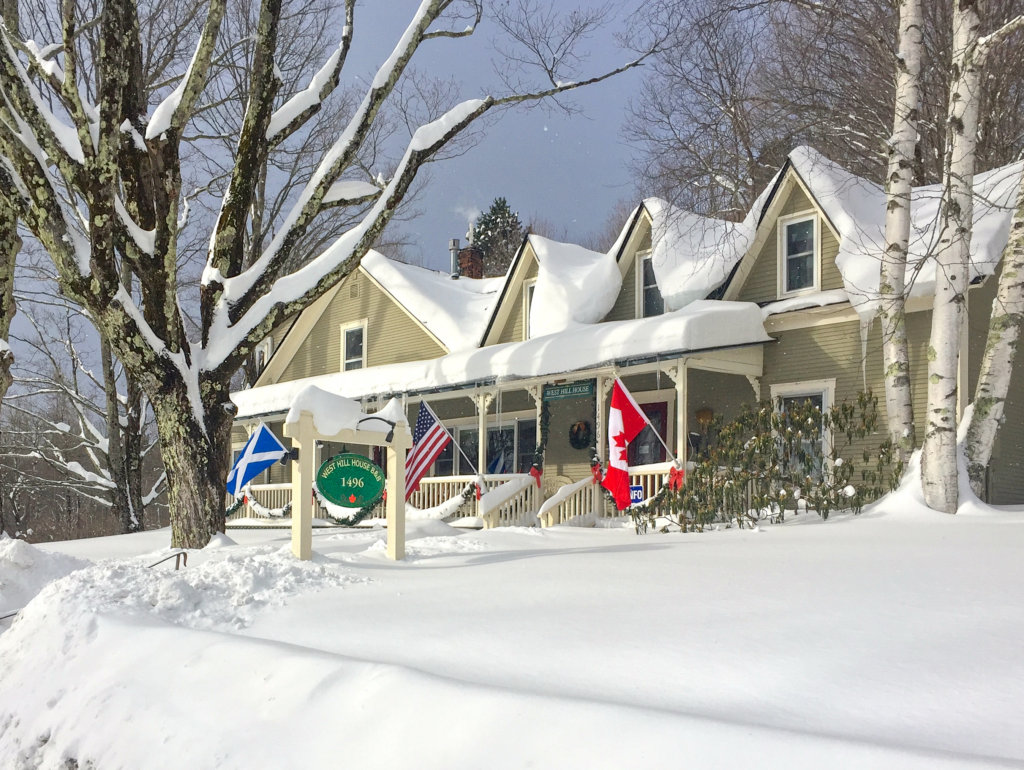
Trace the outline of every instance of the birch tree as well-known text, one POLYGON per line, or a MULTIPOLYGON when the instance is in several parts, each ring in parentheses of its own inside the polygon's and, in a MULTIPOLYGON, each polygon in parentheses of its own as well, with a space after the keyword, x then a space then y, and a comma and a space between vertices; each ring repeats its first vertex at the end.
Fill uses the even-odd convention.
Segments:
POLYGON ((887 417, 889 436, 905 464, 916 443, 908 346, 905 321, 905 296, 907 259, 911 229, 911 197, 918 132, 917 122, 920 103, 920 74, 922 63, 922 18, 920 0, 901 0, 899 8, 900 23, 893 134, 890 140, 886 187, 885 250, 883 255, 879 288, 887 417))
POLYGON ((957 422, 958 368, 962 332, 966 317, 969 276, 971 230, 973 219, 973 182, 985 59, 997 44, 1024 24, 1024 16, 1018 16, 986 36, 981 36, 983 7, 980 0, 955 0, 953 16, 953 52, 943 179, 943 196, 940 206, 941 232, 936 259, 937 266, 936 287, 928 349, 927 425, 922 451, 922 482, 925 500, 931 509, 954 514, 958 506, 957 422))
POLYGON ((1003 422, 1004 410, 1018 351, 1018 343, 1024 322, 1024 177, 1022 177, 1008 242, 1004 250, 996 297, 993 302, 988 334, 973 402, 971 421, 968 427, 964 448, 972 491, 980 497, 984 493, 986 472, 991 460, 997 433, 1003 422))
POLYGON ((571 71, 575 46, 603 20, 600 14, 572 14, 539 27, 530 23, 539 8, 534 0, 498 4, 504 28, 518 31, 508 42, 524 51, 520 59, 522 89, 462 100, 436 119, 415 128, 390 176, 371 184, 356 178, 356 161, 380 114, 422 48, 473 36, 484 14, 483 0, 423 0, 363 92, 355 110, 311 172, 266 243, 251 237, 256 184, 274 148, 291 135, 308 129, 342 79, 355 30, 355 0, 345 0, 338 44, 300 92, 283 95, 275 61, 282 16, 282 0, 262 0, 251 52, 249 94, 227 186, 207 238, 208 247, 198 293, 197 331, 190 335, 179 297, 178 244, 188 219, 182 196, 183 145, 215 68, 213 56, 226 12, 226 0, 210 0, 186 68, 170 92, 150 111, 139 75, 143 55, 138 10, 133 0, 105 0, 96 19, 98 44, 91 57, 82 56, 79 34, 82 23, 70 2, 62 22, 62 39, 52 46, 22 43, 5 28, 0 31, 0 153, 17 178, 9 195, 16 211, 54 260, 62 291, 85 308, 129 374, 139 381, 153 405, 167 475, 173 546, 201 548, 224 523, 224 495, 233 408, 229 398, 230 379, 254 347, 283 319, 300 311, 355 269, 393 216, 422 167, 483 116, 499 108, 561 95, 638 65, 656 46, 650 44, 616 69, 582 77, 571 71), (323 252, 299 267, 292 261, 296 247, 321 217, 362 205, 366 212, 323 252), (79 85, 88 66, 99 86, 92 104, 79 85), (122 279, 122 265, 132 273, 138 287, 130 292, 122 279))

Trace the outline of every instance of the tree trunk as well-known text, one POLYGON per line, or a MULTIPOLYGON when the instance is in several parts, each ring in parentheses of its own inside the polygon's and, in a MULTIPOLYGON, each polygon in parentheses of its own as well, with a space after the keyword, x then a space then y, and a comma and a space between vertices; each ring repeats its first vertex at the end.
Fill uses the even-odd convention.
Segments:
POLYGON ((13 292, 16 257, 22 245, 17 232, 17 220, 13 208, 9 207, 4 200, 0 197, 0 402, 13 381, 11 370, 14 358, 7 341, 11 321, 15 311, 13 292))
POLYGON ((954 38, 942 204, 940 212, 943 222, 937 258, 936 289, 928 351, 928 399, 927 426, 922 455, 922 479, 925 502, 934 510, 955 514, 958 506, 957 421, 958 368, 962 325, 965 319, 973 206, 973 181, 981 83, 981 71, 977 51, 981 21, 975 0, 957 0, 954 9, 954 38))
POLYGON ((202 388, 206 393, 216 394, 215 403, 203 405, 204 421, 198 421, 187 387, 181 381, 168 384, 167 390, 152 400, 155 413, 161 453, 167 476, 167 489, 172 535, 172 547, 187 548, 203 548, 214 533, 224 531, 226 489, 224 483, 228 469, 232 412, 224 408, 227 395, 227 384, 202 388))
POLYGON ((893 135, 890 141, 886 185, 887 205, 885 230, 886 246, 881 267, 880 290, 885 392, 889 436, 905 464, 916 443, 916 437, 911 392, 910 369, 905 320, 905 279, 911 223, 910 205, 918 131, 917 127, 920 98, 920 73, 923 47, 922 38, 922 18, 920 0, 901 0, 899 52, 893 135))
POLYGON ((973 414, 966 438, 965 450, 971 487, 975 494, 982 498, 985 491, 985 474, 990 463, 997 432, 1003 420, 1005 402, 1009 389, 1019 339, 1024 320, 1024 176, 1022 176, 1015 213, 1012 221, 1009 239, 1003 253, 1002 267, 996 296, 993 303, 987 341, 973 403, 973 414))
POLYGON ((143 438, 143 401, 141 389, 133 378, 126 374, 127 383, 126 394, 125 425, 123 436, 125 477, 127 482, 127 505, 135 528, 127 531, 140 531, 145 528, 143 495, 142 458, 143 438))

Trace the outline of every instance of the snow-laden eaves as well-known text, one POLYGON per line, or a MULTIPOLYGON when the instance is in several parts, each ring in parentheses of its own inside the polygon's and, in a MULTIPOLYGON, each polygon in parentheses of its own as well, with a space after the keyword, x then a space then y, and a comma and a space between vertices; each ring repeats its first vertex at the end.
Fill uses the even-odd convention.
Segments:
POLYGON ((231 395, 241 419, 289 411, 297 395, 309 385, 350 398, 460 388, 483 382, 508 381, 573 372, 617 362, 625 362, 660 356, 675 356, 691 352, 770 342, 762 324, 761 309, 753 303, 702 300, 690 304, 686 308, 655 317, 574 327, 563 332, 524 341, 455 352, 441 358, 353 370, 240 391, 231 395))

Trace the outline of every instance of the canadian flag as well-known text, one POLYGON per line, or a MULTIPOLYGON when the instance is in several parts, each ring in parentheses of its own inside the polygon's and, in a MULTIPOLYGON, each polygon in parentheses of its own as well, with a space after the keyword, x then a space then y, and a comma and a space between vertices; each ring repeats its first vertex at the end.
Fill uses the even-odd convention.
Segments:
POLYGON ((608 468, 602 484, 612 495, 615 500, 617 509, 621 511, 629 507, 630 501, 627 446, 650 422, 620 380, 615 379, 611 399, 608 422, 609 459, 608 468))

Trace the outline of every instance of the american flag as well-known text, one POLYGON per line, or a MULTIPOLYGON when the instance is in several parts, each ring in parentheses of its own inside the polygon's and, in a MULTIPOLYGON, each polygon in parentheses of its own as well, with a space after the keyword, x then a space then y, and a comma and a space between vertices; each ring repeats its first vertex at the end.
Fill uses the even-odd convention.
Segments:
POLYGON ((421 402, 416 424, 413 433, 413 445, 407 457, 406 466, 406 499, 418 489, 419 481, 451 440, 451 436, 426 402, 421 402))

